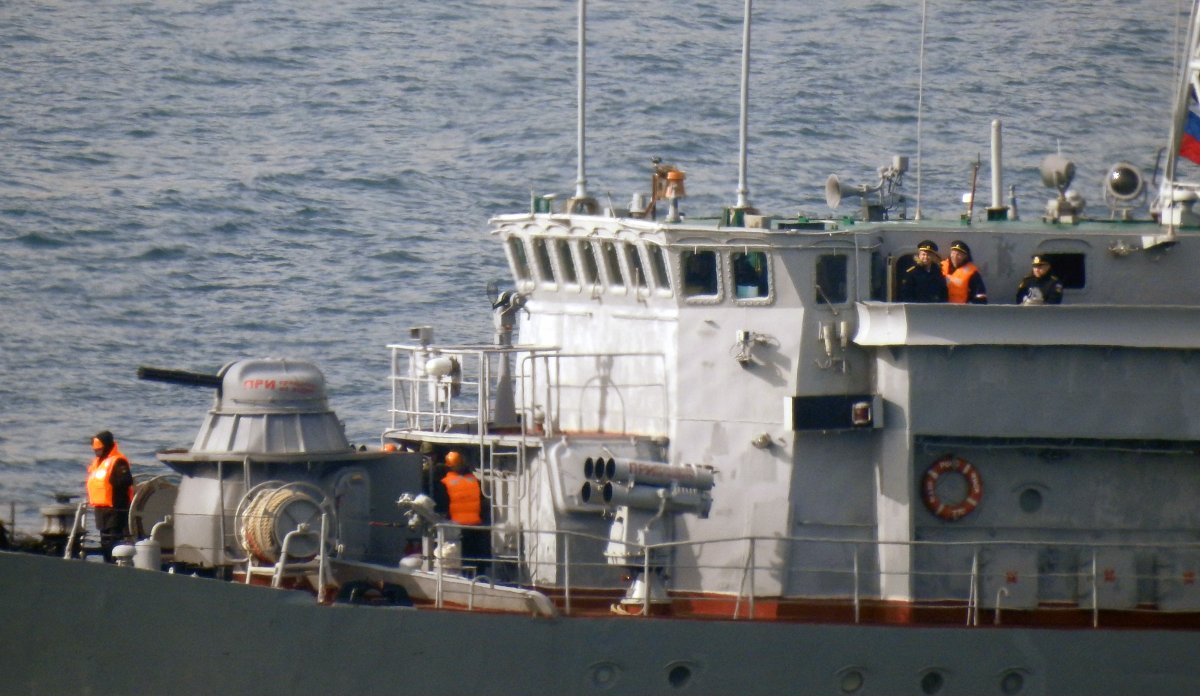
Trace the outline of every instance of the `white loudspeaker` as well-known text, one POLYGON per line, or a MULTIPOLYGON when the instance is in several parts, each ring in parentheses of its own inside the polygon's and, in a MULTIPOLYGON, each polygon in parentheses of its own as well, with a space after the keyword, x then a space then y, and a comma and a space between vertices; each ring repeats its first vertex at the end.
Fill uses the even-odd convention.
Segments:
POLYGON ((825 198, 828 206, 834 209, 838 208, 843 198, 855 197, 864 195, 865 191, 865 187, 861 186, 854 186, 840 182, 836 174, 831 174, 828 178, 825 185, 825 198))

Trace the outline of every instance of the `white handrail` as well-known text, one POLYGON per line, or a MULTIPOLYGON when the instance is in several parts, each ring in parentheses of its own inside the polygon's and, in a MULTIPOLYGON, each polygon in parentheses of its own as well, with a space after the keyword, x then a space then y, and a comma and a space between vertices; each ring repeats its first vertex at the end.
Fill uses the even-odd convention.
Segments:
MULTIPOLYGON (((879 593, 883 577, 913 577, 913 593, 900 599, 919 607, 923 602, 933 609, 966 605, 968 626, 978 626, 983 608, 994 609, 993 622, 1000 622, 1003 609, 1022 609, 1090 611, 1093 626, 1099 627, 1100 610, 1106 606, 1100 595, 1104 578, 1101 563, 1104 549, 1138 552, 1200 553, 1200 541, 1150 542, 1081 542, 1077 539, 1018 540, 986 539, 945 541, 849 539, 824 536, 766 537, 741 535, 643 545, 624 540, 648 587, 641 603, 645 612, 650 611, 652 582, 659 572, 674 579, 686 578, 687 585, 663 588, 670 594, 682 591, 694 601, 734 601, 734 618, 755 618, 758 602, 757 543, 819 545, 850 550, 838 562, 805 568, 794 563, 764 566, 761 570, 797 577, 845 577, 845 582, 809 584, 823 589, 810 593, 790 589, 804 584, 780 583, 765 596, 778 601, 831 600, 853 610, 853 620, 861 623, 863 602, 888 600, 879 593), (1080 595, 1051 605, 1026 603, 1037 600, 1027 584, 1004 588, 1005 568, 983 560, 985 552, 1021 548, 1026 557, 1046 548, 1061 551, 1065 546, 1076 555, 1062 577, 1078 579, 1080 595), (885 547, 921 548, 925 559, 940 551, 954 551, 964 562, 960 571, 943 563, 935 570, 929 564, 896 570, 873 568, 873 558, 885 547), (709 592, 722 572, 726 581, 742 577, 732 592, 709 592), (678 562, 682 558, 704 559, 691 566, 678 562), (996 604, 985 608, 984 594, 996 604), (728 551, 704 548, 731 545, 728 551), (713 563, 714 557, 729 561, 713 563), (691 549, 684 554, 674 549, 691 549)), ((568 613, 576 609, 581 599, 608 597, 624 588, 611 580, 612 561, 598 552, 578 557, 578 550, 602 548, 611 541, 607 535, 559 529, 544 530, 527 528, 515 532, 519 553, 515 560, 518 577, 541 588, 559 588, 568 613), (530 553, 545 543, 556 544, 561 553, 530 553)), ((237 565, 246 568, 246 582, 253 575, 271 575, 274 586, 289 572, 317 571, 316 590, 323 597, 329 578, 329 543, 319 544, 318 558, 301 564, 290 559, 295 534, 317 534, 315 529, 297 529, 284 538, 278 563, 262 568, 252 559, 241 559, 237 565)), ((440 563, 434 572, 440 581, 434 604, 443 606, 445 590, 439 585, 448 569, 440 563)), ((1134 605, 1121 609, 1146 614, 1174 610, 1134 605)), ((445 546, 446 530, 458 525, 438 525, 435 538, 445 546)), ((1159 578, 1158 574, 1129 576, 1125 581, 1136 584, 1143 580, 1159 578)), ((323 515, 323 541, 332 523, 323 515)), ((820 553, 820 558, 839 558, 838 554, 820 553)), ((1037 583, 1022 574, 1021 581, 1037 583)))

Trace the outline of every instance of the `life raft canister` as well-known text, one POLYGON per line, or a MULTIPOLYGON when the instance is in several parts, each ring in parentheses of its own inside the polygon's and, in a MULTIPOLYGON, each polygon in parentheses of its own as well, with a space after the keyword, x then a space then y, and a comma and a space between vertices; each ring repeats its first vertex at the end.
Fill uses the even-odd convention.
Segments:
POLYGON ((976 467, 962 458, 946 455, 933 463, 926 471, 923 480, 923 498, 926 506, 935 516, 948 521, 956 521, 971 513, 979 504, 982 498, 982 479, 976 467), (968 488, 966 496, 958 503, 948 504, 941 500, 937 492, 937 484, 940 477, 950 472, 956 472, 964 478, 968 488))

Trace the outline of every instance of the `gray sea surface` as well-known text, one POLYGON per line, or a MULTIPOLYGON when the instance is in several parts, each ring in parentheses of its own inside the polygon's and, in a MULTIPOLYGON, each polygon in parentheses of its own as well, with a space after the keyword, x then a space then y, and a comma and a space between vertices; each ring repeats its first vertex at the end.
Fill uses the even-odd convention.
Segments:
MULTIPOLYGON (((190 444, 211 401, 211 392, 136 380, 139 364, 212 372, 233 359, 268 356, 313 359, 324 369, 335 407, 355 443, 377 443, 390 401, 387 343, 406 340, 409 325, 433 324, 441 341, 489 341, 487 281, 508 276, 500 246, 484 232, 490 215, 528 209, 530 193, 570 195, 576 173, 575 3, 565 0, 399 2, 231 1, 80 2, 0 0, 0 517, 13 502, 19 527, 37 529, 37 510, 55 490, 80 491, 92 432, 111 428, 139 474, 159 472, 154 451, 190 444)), ((1078 163, 1078 186, 1100 216, 1100 185, 1108 165, 1124 159, 1150 172, 1167 137, 1184 16, 1177 0, 929 0, 919 158, 917 148, 922 4, 915 0, 759 0, 754 7, 749 160, 750 201, 772 215, 828 215, 821 188, 831 172, 852 183, 869 183, 894 153, 912 158, 905 189, 927 216, 957 217, 976 157, 987 161, 991 119, 1005 123, 1006 184, 1015 184, 1023 214, 1036 217, 1048 196, 1036 172, 1042 157, 1060 150, 1078 163)), ((589 9, 587 140, 589 191, 620 206, 648 185, 651 157, 660 157, 688 171, 685 214, 710 215, 736 200, 742 1, 661 2, 591 1, 589 9)))

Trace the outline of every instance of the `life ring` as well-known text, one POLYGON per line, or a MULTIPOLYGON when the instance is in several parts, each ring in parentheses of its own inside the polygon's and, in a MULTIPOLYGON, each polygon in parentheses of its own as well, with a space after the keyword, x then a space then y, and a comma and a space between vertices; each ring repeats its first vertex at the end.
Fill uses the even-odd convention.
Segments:
POLYGON ((925 473, 923 481, 923 496, 926 507, 936 516, 947 521, 956 521, 971 513, 980 503, 983 493, 981 477, 976 467, 962 458, 946 455, 933 463, 925 473), (968 488, 966 496, 958 503, 948 504, 940 499, 937 492, 937 484, 940 477, 950 472, 956 472, 964 478, 968 488))

